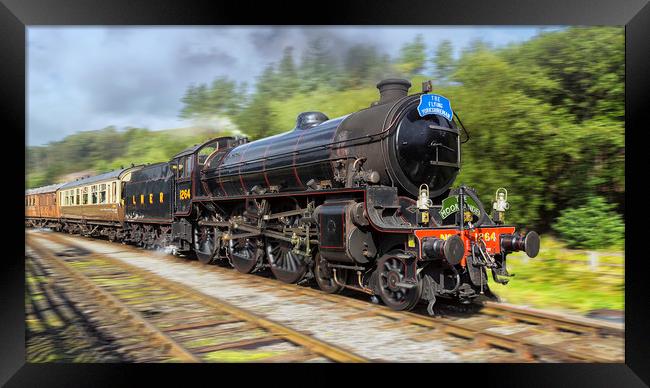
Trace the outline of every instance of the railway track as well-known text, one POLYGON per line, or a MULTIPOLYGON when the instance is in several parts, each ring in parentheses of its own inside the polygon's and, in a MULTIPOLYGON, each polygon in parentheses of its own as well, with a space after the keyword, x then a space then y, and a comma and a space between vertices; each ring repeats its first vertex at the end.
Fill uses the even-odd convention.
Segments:
POLYGON ((27 362, 33 363, 59 361, 64 362, 126 362, 130 361, 129 357, 124 357, 117 352, 112 338, 94 330, 93 325, 84 319, 84 316, 66 296, 58 285, 50 280, 48 271, 42 264, 35 261, 30 255, 26 255, 25 265, 27 294, 25 300, 27 353, 26 358, 27 362))
MULTIPOLYGON (((624 331, 622 325, 583 318, 572 317, 514 306, 489 302, 472 313, 444 313, 440 316, 430 317, 421 312, 397 312, 385 307, 342 295, 332 295, 304 286, 286 284, 266 277, 246 275, 217 266, 208 266, 183 258, 167 255, 160 258, 165 261, 172 262, 214 273, 239 281, 257 292, 279 294, 290 303, 313 303, 317 301, 323 314, 344 307, 354 312, 342 318, 351 322, 370 317, 380 317, 386 320, 385 330, 398 329, 408 333, 413 341, 420 342, 436 339, 450 341, 459 349, 458 354, 463 354, 465 349, 482 349, 499 355, 494 358, 500 361, 519 362, 623 362, 624 331)), ((69 239, 51 234, 47 237, 63 245, 76 246, 69 239)), ((141 254, 146 253, 137 247, 121 245, 121 249, 141 254)))
MULTIPOLYGON (((589 319, 580 319, 521 307, 490 302, 485 302, 485 306, 474 313, 459 314, 464 318, 444 315, 435 317, 427 316, 424 306, 413 312, 397 312, 386 307, 341 295, 331 295, 306 287, 286 284, 258 276, 253 282, 253 286, 263 291, 281 290, 288 295, 302 295, 327 300, 334 306, 345 306, 357 309, 358 313, 345 317, 350 320, 373 316, 380 316, 390 320, 386 328, 396 327, 403 328, 410 326, 422 328, 412 339, 419 341, 428 338, 440 338, 448 335, 464 339, 466 346, 502 349, 510 353, 504 360, 524 362, 623 362, 624 331, 621 325, 589 319), (560 342, 544 343, 544 337, 550 337, 563 337, 560 342), (602 340, 607 340, 611 346, 606 349, 599 349, 602 340), (510 327, 520 325, 514 332, 508 332, 510 327), (609 352, 617 347, 619 351, 609 352)), ((237 273, 236 276, 248 276, 237 273)), ((201 265, 193 262, 197 266, 201 265)))
POLYGON ((93 253, 73 244, 49 236, 44 239, 28 238, 28 244, 42 262, 52 269, 57 283, 63 286, 82 306, 99 326, 110 332, 123 351, 131 354, 135 361, 146 362, 260 361, 265 362, 289 361, 342 362, 365 362, 364 358, 346 350, 318 340, 229 304, 115 259, 93 253), (51 247, 47 247, 47 240, 54 241, 67 248, 56 255, 51 247))

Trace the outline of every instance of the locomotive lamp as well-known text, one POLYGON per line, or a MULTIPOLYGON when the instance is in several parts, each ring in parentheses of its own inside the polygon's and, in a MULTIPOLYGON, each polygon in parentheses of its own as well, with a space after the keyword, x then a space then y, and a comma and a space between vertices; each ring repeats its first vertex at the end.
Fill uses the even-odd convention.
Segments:
POLYGON ((417 220, 418 224, 425 224, 425 225, 429 223, 429 208, 433 205, 430 195, 429 188, 427 184, 421 184, 419 190, 419 194, 417 202, 417 209, 418 207, 417 216, 417 220))
POLYGON ((494 214, 493 215, 493 220, 498 224, 503 224, 505 220, 505 211, 509 209, 509 204, 507 201, 507 190, 504 188, 498 188, 495 194, 495 200, 493 203, 494 214))

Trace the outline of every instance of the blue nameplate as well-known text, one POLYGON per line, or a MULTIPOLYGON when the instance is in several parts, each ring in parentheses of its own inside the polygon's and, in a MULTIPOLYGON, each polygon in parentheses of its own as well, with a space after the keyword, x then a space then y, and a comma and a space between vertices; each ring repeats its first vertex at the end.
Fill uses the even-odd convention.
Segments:
POLYGON ((417 109, 421 117, 432 114, 439 115, 445 118, 449 121, 451 121, 453 116, 453 112, 451 107, 450 102, 446 97, 440 95, 432 94, 422 94, 420 97, 420 102, 417 109))

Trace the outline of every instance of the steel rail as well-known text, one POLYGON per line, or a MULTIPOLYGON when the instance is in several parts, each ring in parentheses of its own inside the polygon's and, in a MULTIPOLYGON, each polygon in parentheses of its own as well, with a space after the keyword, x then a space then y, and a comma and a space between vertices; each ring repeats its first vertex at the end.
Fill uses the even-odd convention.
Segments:
POLYGON ((183 361, 194 362, 201 362, 201 360, 175 341, 147 321, 143 316, 126 305, 113 295, 104 290, 88 277, 79 271, 72 268, 63 261, 58 259, 52 254, 40 243, 36 242, 34 238, 28 237, 28 243, 40 258, 44 260, 66 274, 77 282, 81 289, 95 297, 97 302, 120 314, 125 320, 133 322, 133 326, 137 328, 147 336, 163 344, 164 349, 171 355, 183 361))
MULTIPOLYGON (((100 257, 115 266, 124 269, 129 273, 138 275, 176 293, 180 296, 185 296, 193 298, 217 310, 233 316, 243 321, 252 323, 257 327, 261 328, 276 336, 335 362, 351 362, 360 363, 370 361, 365 358, 342 348, 317 339, 250 312, 237 307, 225 301, 216 298, 172 280, 159 276, 141 268, 105 255, 94 254, 95 257, 100 257)), ((78 245, 58 236, 51 235, 43 237, 56 243, 78 249, 83 249, 78 245)))
POLYGON ((580 333, 609 335, 621 337, 624 336, 624 325, 611 322, 603 322, 588 318, 576 317, 571 317, 551 312, 508 304, 498 303, 488 301, 484 303, 485 307, 481 311, 481 313, 491 315, 500 315, 520 321, 528 322, 550 326, 560 330, 572 331, 580 333))

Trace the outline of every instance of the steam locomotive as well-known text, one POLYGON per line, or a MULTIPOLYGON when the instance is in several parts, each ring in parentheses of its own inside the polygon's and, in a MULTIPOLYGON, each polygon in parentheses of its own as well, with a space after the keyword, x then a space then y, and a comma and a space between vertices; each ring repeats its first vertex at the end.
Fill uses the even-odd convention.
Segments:
POLYGON ((368 108, 333 120, 320 112, 299 113, 294 130, 252 142, 243 137, 222 137, 186 149, 167 162, 129 168, 26 192, 26 219, 29 225, 51 227, 61 231, 96 236, 179 252, 193 252, 205 265, 223 259, 239 272, 248 273, 269 269, 277 279, 290 284, 314 280, 322 291, 333 294, 349 287, 379 298, 393 310, 409 310, 422 300, 429 302, 429 311, 439 296, 469 302, 480 295, 493 296, 488 286, 487 269, 491 270, 494 281, 505 284, 510 276, 506 268, 507 253, 524 250, 529 257, 537 256, 541 239, 533 230, 524 235, 502 222, 507 203, 499 194, 491 217, 472 188, 463 185, 451 188, 461 167, 461 131, 447 98, 431 93, 431 82, 424 83, 422 93, 408 95, 410 81, 389 78, 376 84, 381 97, 368 108), (38 198, 48 195, 54 199, 55 208, 42 217, 38 198))

